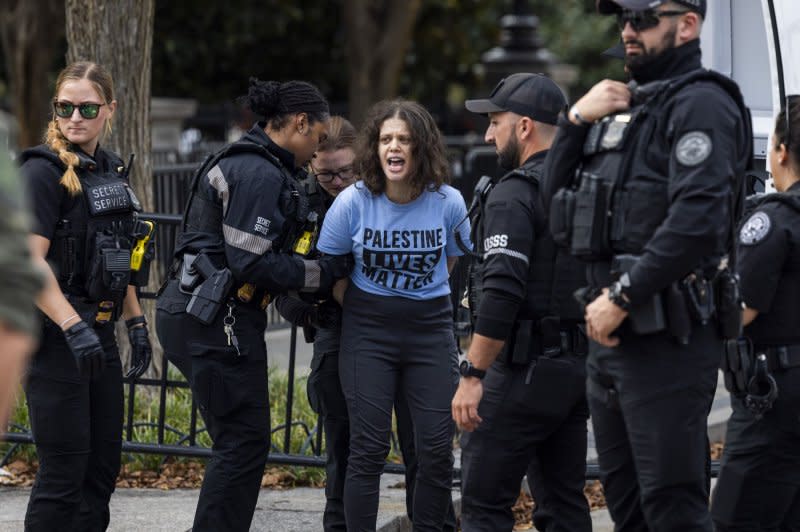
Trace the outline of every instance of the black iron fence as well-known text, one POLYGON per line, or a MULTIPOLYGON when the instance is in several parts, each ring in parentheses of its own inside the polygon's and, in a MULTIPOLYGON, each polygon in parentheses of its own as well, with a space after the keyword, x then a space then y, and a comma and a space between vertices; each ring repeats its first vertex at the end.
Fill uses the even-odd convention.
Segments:
MULTIPOLYGON (((168 390, 188 387, 187 381, 170 379, 169 362, 164 357, 159 378, 125 379, 127 406, 123 429, 124 439, 122 448, 124 453, 141 453, 171 456, 206 458, 212 454, 210 448, 198 444, 197 437, 206 430, 198 419, 196 403, 192 402, 188 432, 171 425, 167 415, 168 390), (154 420, 134 419, 136 401, 144 394, 138 393, 141 386, 156 387, 156 395, 148 394, 146 400, 152 401, 154 396, 158 402, 157 414, 154 420), (140 428, 155 429, 156 442, 135 441, 134 432, 140 428), (166 433, 172 433, 172 442, 167 442, 166 433)), ((297 353, 297 328, 285 322, 270 306, 268 328, 291 328, 291 338, 289 350, 288 378, 285 415, 279 424, 271 428, 272 435, 283 433, 282 445, 273 444, 268 461, 273 464, 324 467, 326 459, 322 455, 322 431, 319 422, 312 426, 295 418, 295 372, 297 353), (303 442, 298 453, 291 453, 290 443, 295 430, 303 432, 303 442)), ((161 273, 168 270, 182 209, 187 199, 190 181, 198 163, 194 162, 159 166, 154 171, 153 186, 157 213, 145 216, 157 223, 156 252, 161 273)), ((454 186, 460 190, 469 203, 474 185, 480 176, 497 173, 495 147, 475 144, 475 138, 447 138, 454 186)), ((0 459, 0 467, 6 464, 19 445, 34 443, 28 427, 11 425, 8 432, 0 438, 13 444, 0 459)), ((451 284, 454 309, 464 291, 466 267, 463 260, 453 273, 451 284)), ((597 479, 600 473, 597 464, 589 463, 586 472, 587 479, 597 479)), ((399 473, 404 471, 403 465, 387 463, 385 471, 399 473)), ((712 474, 716 476, 720 465, 716 461, 712 465, 712 474)), ((142 292, 144 298, 152 298, 154 293, 142 292)), ((203 157, 195 155, 192 160, 199 161, 203 157)))

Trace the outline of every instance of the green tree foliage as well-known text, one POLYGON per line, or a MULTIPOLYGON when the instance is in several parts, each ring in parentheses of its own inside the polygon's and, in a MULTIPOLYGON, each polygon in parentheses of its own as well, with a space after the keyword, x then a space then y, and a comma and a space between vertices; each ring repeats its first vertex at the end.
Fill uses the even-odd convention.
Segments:
POLYGON ((457 130, 462 125, 455 120, 463 108, 463 100, 472 96, 481 84, 479 65, 482 53, 499 43, 499 19, 509 8, 502 3, 490 0, 426 0, 423 4, 414 33, 412 45, 406 58, 406 66, 398 88, 398 94, 415 99, 426 104, 437 117, 445 130, 457 130))
POLYGON ((619 33, 614 17, 596 15, 594 0, 535 0, 531 2, 533 13, 540 18, 540 36, 547 47, 562 61, 577 67, 578 76, 571 89, 571 95, 579 97, 601 79, 606 78, 625 80, 622 61, 601 55, 603 51, 617 43, 619 39, 619 33))
MULTIPOLYGON (((246 93, 248 76, 277 80, 305 79, 317 84, 331 100, 335 112, 347 112, 348 82, 345 27, 341 2, 322 2, 318 0, 229 0, 223 3, 202 0, 194 2, 157 2, 153 51, 153 94, 158 96, 193 97, 204 103, 232 102, 236 97, 246 93)), ((461 125, 454 117, 460 113, 463 100, 481 91, 480 58, 486 50, 499 44, 499 18, 513 9, 511 1, 475 0, 423 0, 395 94, 420 101, 428 106, 440 119, 446 130, 456 132, 461 125)), ((581 94, 598 80, 609 76, 624 80, 621 62, 599 56, 602 51, 616 42, 617 32, 612 18, 594 16, 594 0, 531 0, 527 9, 539 17, 541 42, 562 61, 578 66, 578 78, 571 94, 581 94)))
POLYGON ((316 83, 333 100, 344 100, 346 93, 343 50, 339 8, 336 3, 311 0, 228 0, 224 2, 205 1, 187 2, 157 2, 153 54, 153 95, 195 98, 204 103, 228 101, 246 93, 249 75, 265 80, 305 79, 316 83))

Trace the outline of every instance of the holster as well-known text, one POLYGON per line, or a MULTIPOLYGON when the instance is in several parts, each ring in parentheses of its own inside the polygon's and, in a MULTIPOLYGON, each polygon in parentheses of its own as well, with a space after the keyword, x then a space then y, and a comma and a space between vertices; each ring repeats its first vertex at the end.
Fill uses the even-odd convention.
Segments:
POLYGON ((743 330, 742 313, 743 304, 740 293, 738 276, 727 268, 720 271, 715 279, 716 309, 720 332, 721 336, 726 339, 737 338, 741 335, 743 330))
POLYGON ((691 317, 686 302, 684 294, 679 282, 674 282, 670 284, 665 293, 668 328, 671 336, 681 345, 688 345, 692 328, 691 317))
POLYGON ((741 398, 747 394, 747 386, 751 375, 753 356, 753 350, 751 342, 746 338, 737 338, 725 340, 725 348, 721 362, 720 367, 723 373, 724 381, 726 389, 733 395, 741 398))
POLYGON ((210 325, 218 314, 224 302, 230 295, 233 282, 232 272, 226 267, 217 268, 205 253, 199 253, 192 264, 192 269, 197 271, 204 280, 195 287, 186 308, 186 313, 192 316, 205 325, 210 325))
POLYGON ((705 325, 715 314, 716 308, 714 292, 714 283, 704 277, 703 273, 698 270, 685 278, 682 282, 682 288, 686 299, 686 303, 690 314, 695 321, 705 325))

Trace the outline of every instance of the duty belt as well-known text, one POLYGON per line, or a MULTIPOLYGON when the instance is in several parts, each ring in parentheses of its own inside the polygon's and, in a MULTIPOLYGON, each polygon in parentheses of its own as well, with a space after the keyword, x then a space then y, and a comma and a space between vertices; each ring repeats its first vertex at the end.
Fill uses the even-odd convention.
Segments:
POLYGON ((504 348, 501 359, 510 365, 522 365, 526 366, 536 359, 542 356, 548 356, 553 357, 565 355, 584 356, 588 353, 588 342, 581 325, 566 323, 558 324, 558 319, 554 318, 556 322, 550 322, 553 328, 546 328, 545 321, 552 318, 544 318, 540 320, 520 320, 516 322, 511 335, 504 348))
POLYGON ((779 346, 774 346, 766 348, 762 350, 756 349, 756 353, 762 352, 766 355, 769 370, 773 372, 785 370, 800 366, 800 343, 795 345, 779 346))

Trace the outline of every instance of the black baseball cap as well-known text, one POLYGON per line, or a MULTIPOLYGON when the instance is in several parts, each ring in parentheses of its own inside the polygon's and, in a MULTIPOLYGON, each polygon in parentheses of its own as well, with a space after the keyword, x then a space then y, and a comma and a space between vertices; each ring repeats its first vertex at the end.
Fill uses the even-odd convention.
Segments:
POLYGON ((559 86, 549 78, 541 74, 523 73, 515 73, 501 80, 487 99, 466 100, 465 105, 466 109, 474 113, 483 114, 498 112, 510 111, 537 121, 554 125, 557 123, 558 114, 567 108, 567 101, 559 86))
MULTIPOLYGON (((669 1, 669 0, 597 0, 597 9, 600 14, 615 14, 623 9, 628 9, 634 11, 642 11, 655 8, 669 1)), ((697 12, 701 17, 705 18, 706 12, 706 0, 671 0, 676 3, 684 6, 691 11, 697 12)))

